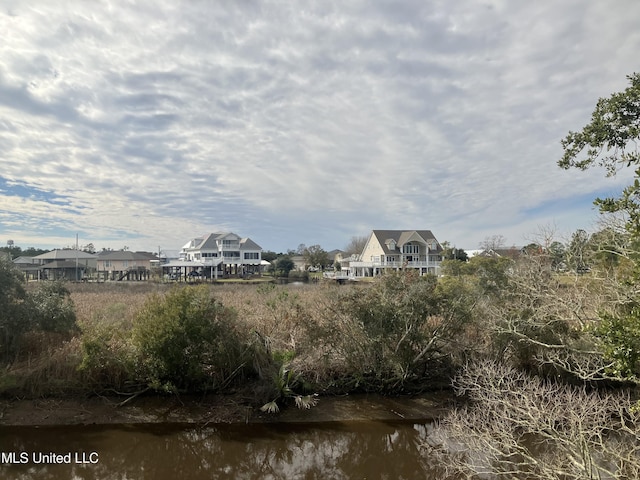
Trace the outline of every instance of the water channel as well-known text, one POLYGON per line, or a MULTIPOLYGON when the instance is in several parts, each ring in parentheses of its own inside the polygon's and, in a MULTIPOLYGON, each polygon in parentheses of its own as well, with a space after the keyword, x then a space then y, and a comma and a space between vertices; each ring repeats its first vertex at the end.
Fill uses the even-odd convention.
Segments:
POLYGON ((199 427, 161 424, 132 426, 116 425, 48 427, 0 427, 0 451, 4 457, 0 469, 0 478, 21 480, 44 479, 123 480, 143 479, 164 480, 191 479, 396 479, 439 478, 438 467, 430 462, 422 447, 432 427, 431 422, 362 420, 342 422, 238 424, 199 427))

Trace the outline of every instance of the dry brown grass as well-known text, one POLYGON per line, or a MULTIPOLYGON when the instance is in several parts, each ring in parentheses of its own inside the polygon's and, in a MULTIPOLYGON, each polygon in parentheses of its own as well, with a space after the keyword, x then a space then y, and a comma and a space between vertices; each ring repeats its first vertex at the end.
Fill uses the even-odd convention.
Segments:
MULTIPOLYGON (((83 344, 87 338, 109 338, 112 344, 105 347, 113 352, 114 357, 127 350, 126 339, 134 318, 151 293, 165 291, 170 287, 162 284, 145 283, 113 284, 81 284, 69 283, 65 285, 69 290, 75 307, 77 323, 81 330, 74 335, 76 336, 41 332, 29 332, 22 340, 22 354, 7 368, 0 380, 0 393, 7 395, 28 396, 32 397, 63 394, 86 391, 91 380, 80 367, 83 359, 83 344)), ((32 283, 28 288, 36 288, 32 283)))
MULTIPOLYGON (((284 358, 287 362, 291 361, 296 370, 317 380, 325 376, 327 341, 319 337, 335 317, 332 306, 337 296, 352 287, 329 284, 304 284, 286 285, 264 284, 239 284, 230 283, 210 285, 211 290, 215 298, 228 308, 232 308, 237 314, 238 327, 249 343, 253 343, 263 349, 268 358, 284 358)), ((89 339, 109 339, 105 351, 117 356, 126 351, 127 347, 123 342, 132 325, 134 319, 151 294, 167 292, 176 285, 145 283, 109 283, 105 284, 68 284, 76 310, 78 323, 83 333, 77 347, 82 348, 82 341, 89 339)))
MULTIPOLYGON (((34 352, 25 359, 13 365, 9 371, 6 379, 5 394, 13 394, 19 397, 26 396, 33 397, 68 394, 84 390, 83 379, 78 370, 78 365, 80 361, 80 342, 78 338, 72 338, 71 340, 52 343, 46 348, 34 352)), ((50 343, 45 339, 42 343, 50 343)))
MULTIPOLYGON (((371 343, 358 319, 340 310, 338 299, 353 290, 366 290, 373 284, 340 286, 332 283, 283 285, 268 284, 256 285, 231 283, 210 285, 214 297, 226 307, 236 311, 238 330, 255 352, 254 367, 261 377, 270 377, 272 368, 281 362, 288 365, 310 382, 341 390, 342 384, 370 369, 372 350, 365 347, 371 343)), ((78 322, 86 338, 111 339, 106 351, 108 358, 115 358, 126 353, 127 349, 122 337, 111 336, 111 331, 120 336, 130 329, 136 314, 142 307, 150 294, 167 292, 172 286, 148 284, 133 285, 121 284, 71 285, 72 297, 77 309, 78 322)))
MULTIPOLYGON (((340 288, 350 288, 313 284, 293 285, 218 284, 211 286, 212 293, 224 306, 232 308, 238 313, 238 320, 248 329, 257 331, 261 334, 285 345, 293 346, 308 321, 322 322, 325 317, 323 314, 340 288)), ((77 318, 80 325, 118 315, 120 319, 130 322, 152 293, 165 293, 174 286, 166 284, 140 283, 110 283, 106 284, 68 284, 76 310, 77 318)))
POLYGON ((71 283, 67 285, 71 293, 71 298, 75 306, 78 323, 81 325, 94 320, 104 312, 115 308, 119 310, 124 319, 131 321, 137 312, 144 304, 149 295, 153 293, 160 293, 169 289, 170 285, 145 282, 138 283, 98 283, 88 284, 71 283))
MULTIPOLYGON (((375 364, 370 346, 376 339, 369 338, 359 319, 344 309, 346 303, 339 299, 354 291, 366 291, 375 284, 338 286, 332 283, 282 285, 270 284, 229 284, 208 285, 214 296, 224 307, 232 309, 235 313, 237 332, 253 359, 253 365, 249 365, 261 380, 268 383, 281 366, 287 366, 323 391, 349 391, 351 387, 358 389, 363 375, 370 375, 371 365, 375 364)), ((140 359, 132 341, 132 331, 136 316, 153 294, 163 294, 174 288, 185 287, 167 284, 114 282, 97 284, 67 284, 75 308, 80 331, 74 339, 59 346, 62 355, 50 348, 41 349, 45 358, 31 358, 31 365, 21 365, 20 376, 27 378, 29 367, 34 367, 32 379, 34 387, 49 373, 60 376, 62 384, 67 384, 70 390, 83 382, 87 389, 108 389, 125 391, 127 386, 145 380, 138 376, 137 366, 140 359)))
MULTIPOLYGON (((249 339, 265 347, 271 358, 280 359, 309 381, 319 384, 335 375, 337 370, 344 368, 345 363, 344 358, 335 358, 336 348, 330 343, 337 335, 327 335, 328 331, 342 330, 335 307, 336 298, 352 287, 329 284, 298 284, 294 285, 249 286, 237 285, 214 286, 215 296, 226 306, 234 309, 238 315, 238 321, 249 339)), ((346 334, 339 337, 347 343, 353 336, 346 334)))

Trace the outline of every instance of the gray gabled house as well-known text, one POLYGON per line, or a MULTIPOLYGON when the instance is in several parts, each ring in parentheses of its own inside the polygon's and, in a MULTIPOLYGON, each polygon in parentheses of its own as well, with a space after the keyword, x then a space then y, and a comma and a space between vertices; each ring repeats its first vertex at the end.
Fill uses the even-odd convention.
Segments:
POLYGON ((57 249, 46 253, 33 257, 34 262, 39 266, 39 279, 56 280, 62 279, 78 281, 86 278, 90 276, 95 272, 97 260, 97 255, 74 249, 57 249))

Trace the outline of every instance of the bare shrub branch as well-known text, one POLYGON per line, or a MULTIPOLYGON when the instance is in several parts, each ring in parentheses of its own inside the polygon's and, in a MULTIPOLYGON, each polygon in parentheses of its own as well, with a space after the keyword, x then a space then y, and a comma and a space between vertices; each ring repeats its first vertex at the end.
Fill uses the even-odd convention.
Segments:
POLYGON ((640 474, 640 438, 638 418, 634 412, 628 393, 610 393, 548 382, 494 362, 483 362, 473 366, 467 366, 456 379, 454 383, 457 393, 468 398, 469 404, 452 412, 441 421, 431 447, 448 469, 463 478, 471 478, 477 475, 499 478, 562 479, 638 478, 640 474))

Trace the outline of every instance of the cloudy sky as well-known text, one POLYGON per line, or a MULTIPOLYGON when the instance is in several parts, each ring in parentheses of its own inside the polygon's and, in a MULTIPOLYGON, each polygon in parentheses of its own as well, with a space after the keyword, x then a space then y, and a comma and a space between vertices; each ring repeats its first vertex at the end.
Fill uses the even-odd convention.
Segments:
POLYGON ((603 170, 565 171, 555 166, 562 153, 560 139, 585 125, 598 98, 628 87, 627 75, 640 70, 640 3, 636 0, 450 1, 446 0, 366 1, 66 1, 3 1, 0 11, 0 243, 57 248, 76 243, 115 248, 177 250, 192 237, 222 229, 252 238, 265 249, 283 251, 303 243, 331 249, 344 247, 352 236, 368 234, 372 229, 431 229, 438 239, 472 250, 487 236, 503 235, 509 244, 523 244, 542 228, 555 228, 560 236, 579 228, 594 229, 597 216, 591 201, 598 195, 616 194, 629 179, 629 172, 607 179, 603 170))

